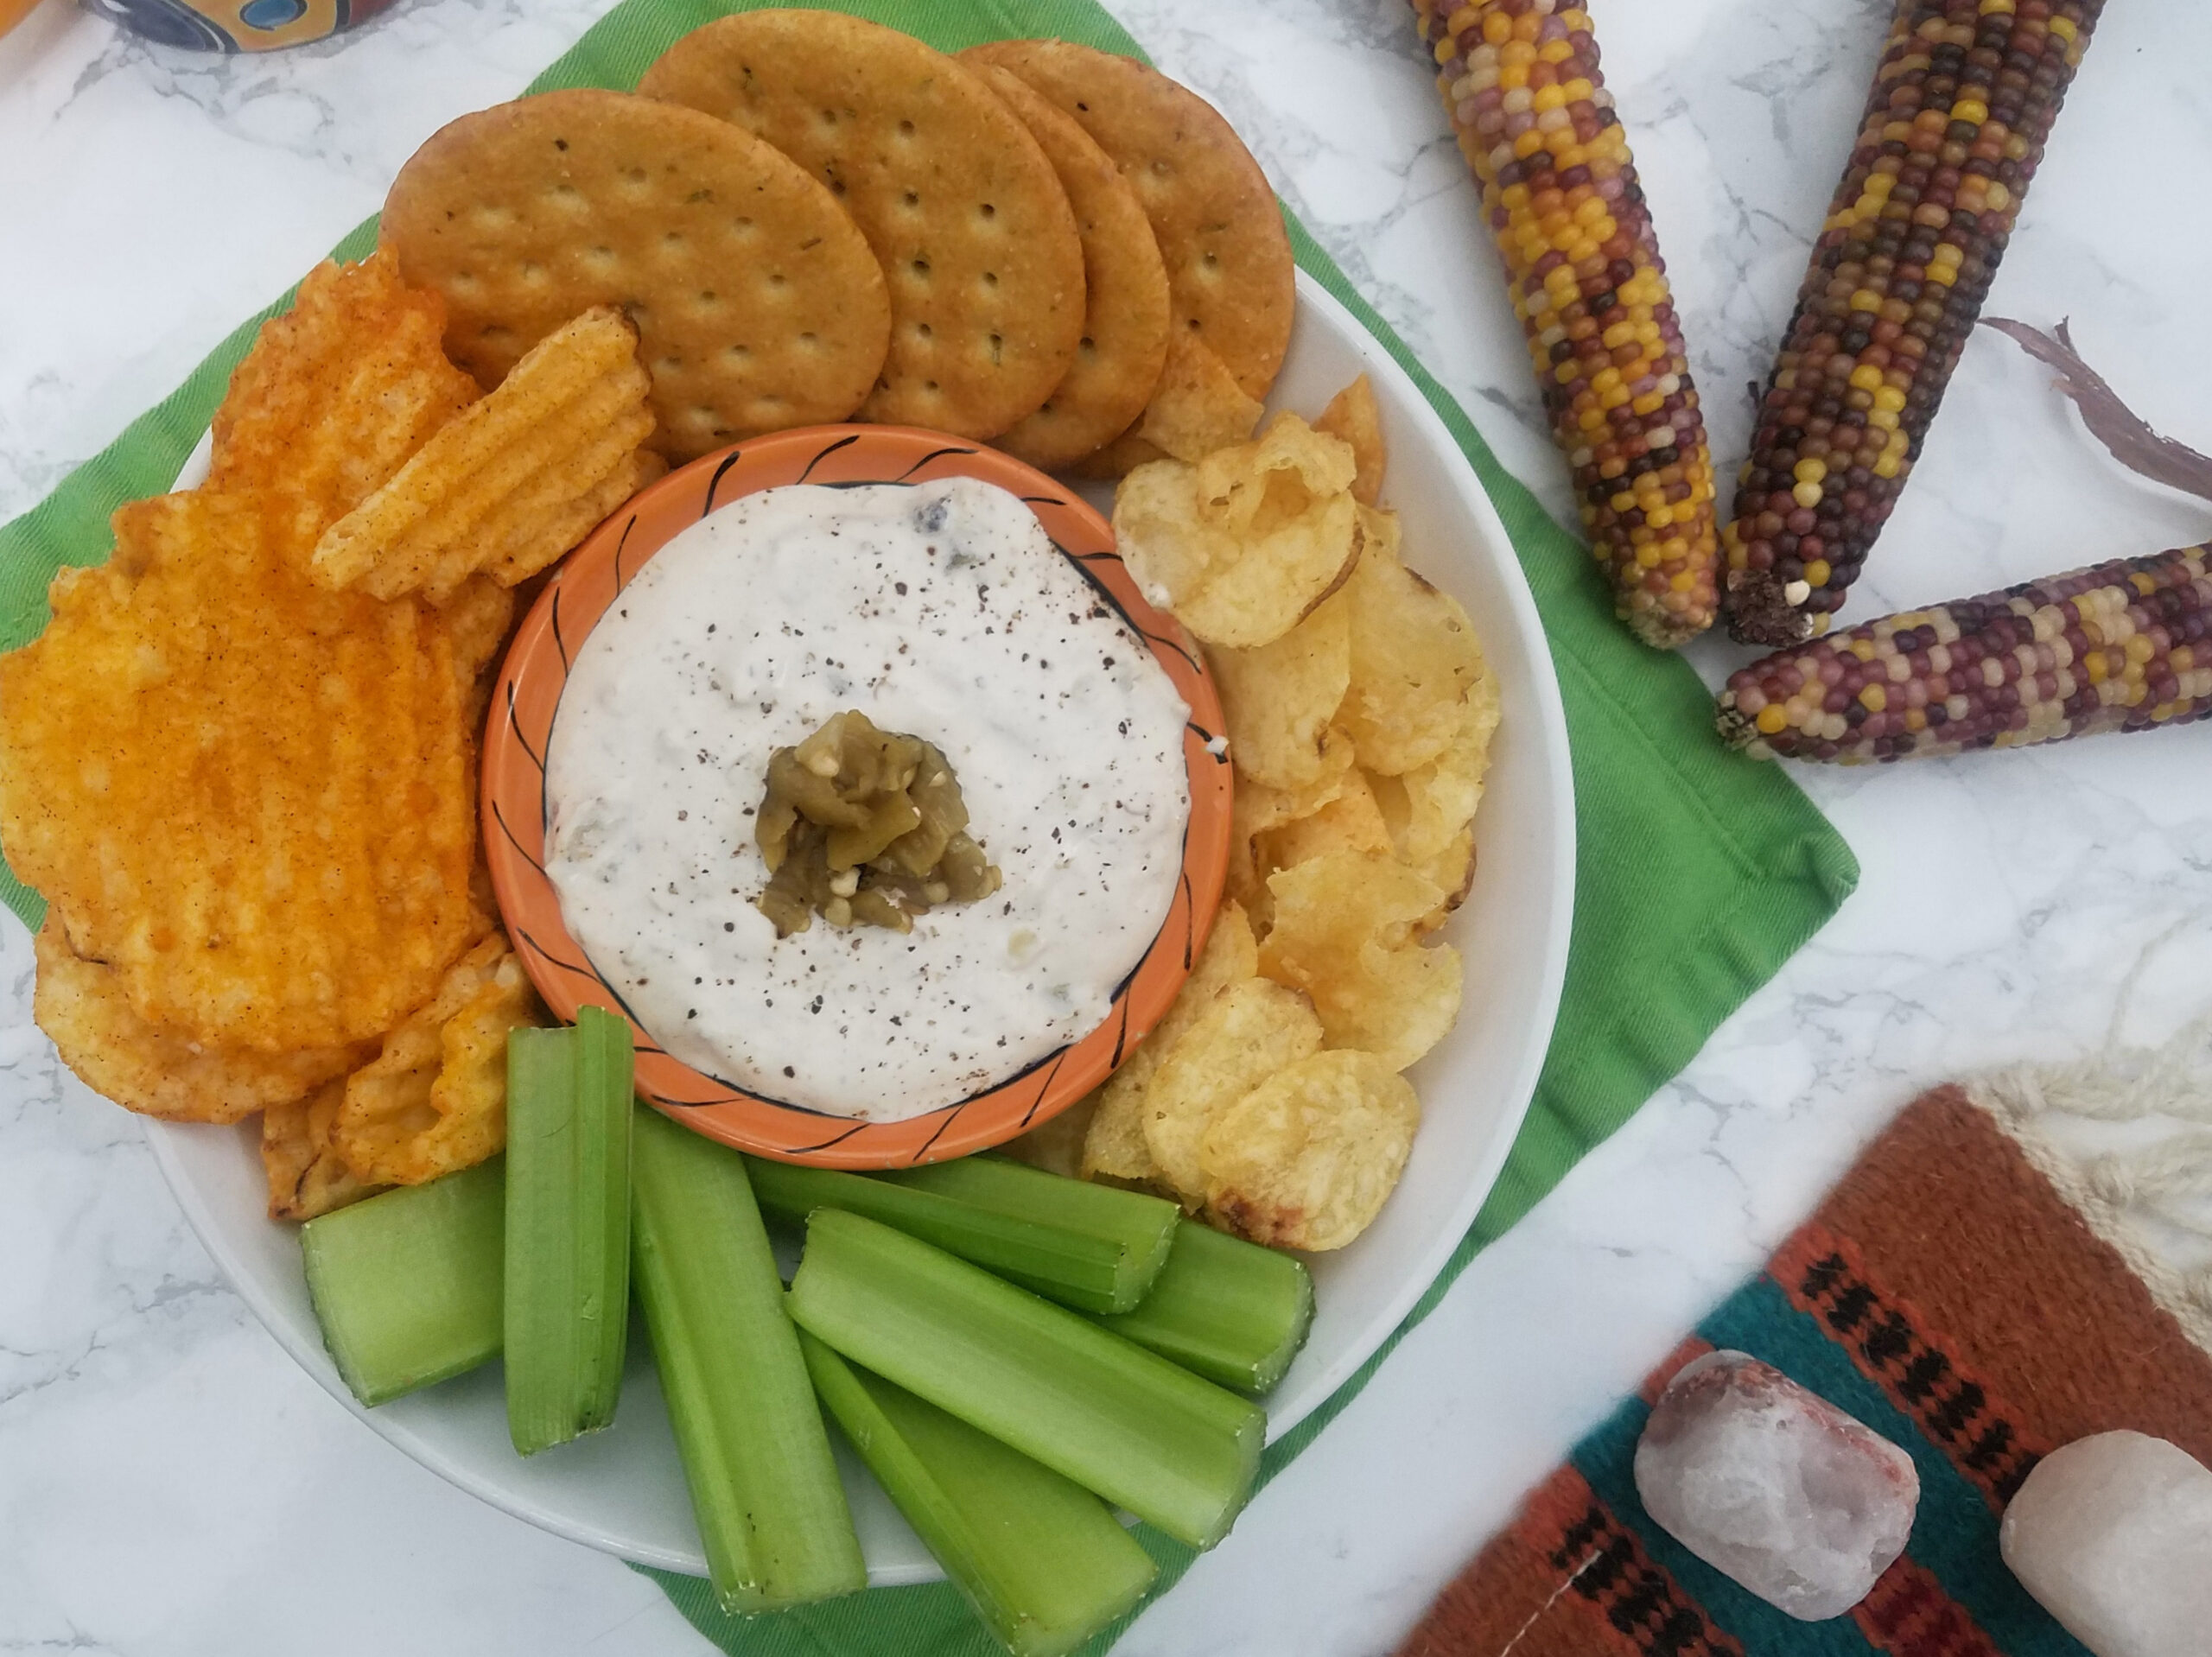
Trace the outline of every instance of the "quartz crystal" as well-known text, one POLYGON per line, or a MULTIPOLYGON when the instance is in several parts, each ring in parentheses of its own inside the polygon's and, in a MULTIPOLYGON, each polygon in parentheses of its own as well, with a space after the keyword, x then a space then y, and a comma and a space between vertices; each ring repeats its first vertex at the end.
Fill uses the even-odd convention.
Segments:
POLYGON ((2212 1648, 2212 1472, 2173 1443, 2123 1430, 2078 1439, 2039 1461, 2012 1501, 2002 1521, 2002 1557, 2029 1591, 2096 1657, 2200 1657, 2212 1648))
POLYGON ((1920 1494, 1916 1470, 1906 1452, 1770 1367, 1741 1352, 1719 1350, 1694 1361, 1675 1375, 1654 1408, 1637 1451, 1634 1471, 1638 1493, 1651 1517, 1689 1551, 1794 1618, 1813 1622, 1839 1616, 1858 1603, 1904 1550, 1920 1494))

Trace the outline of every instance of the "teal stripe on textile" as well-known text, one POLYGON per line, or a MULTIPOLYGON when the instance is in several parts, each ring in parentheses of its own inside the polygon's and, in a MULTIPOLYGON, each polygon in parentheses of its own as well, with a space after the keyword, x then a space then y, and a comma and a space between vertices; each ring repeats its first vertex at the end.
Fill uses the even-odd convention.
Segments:
POLYGON ((1922 1481, 1919 1508, 1908 1552, 1933 1575, 2007 1657, 2091 1657, 2022 1588, 1999 1556, 1997 1517, 1982 1494, 1856 1364, 1821 1320, 1793 1305, 1779 1284, 1763 1274, 1726 1301, 1700 1327, 1699 1334, 1716 1346, 1750 1351, 1909 1451, 1922 1481))

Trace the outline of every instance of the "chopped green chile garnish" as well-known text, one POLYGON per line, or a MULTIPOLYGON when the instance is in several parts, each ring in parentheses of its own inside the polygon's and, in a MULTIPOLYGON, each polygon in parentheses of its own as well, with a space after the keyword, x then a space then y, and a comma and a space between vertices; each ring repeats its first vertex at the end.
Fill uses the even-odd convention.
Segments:
POLYGON ((969 902, 999 889, 1001 876, 966 830, 969 818, 957 779, 941 751, 917 737, 882 732, 858 710, 836 714, 797 746, 777 749, 769 760, 766 792, 756 818, 756 838, 772 879, 756 905, 785 937, 805 930, 817 912, 835 926, 869 925, 909 932, 912 917, 945 902, 969 902))

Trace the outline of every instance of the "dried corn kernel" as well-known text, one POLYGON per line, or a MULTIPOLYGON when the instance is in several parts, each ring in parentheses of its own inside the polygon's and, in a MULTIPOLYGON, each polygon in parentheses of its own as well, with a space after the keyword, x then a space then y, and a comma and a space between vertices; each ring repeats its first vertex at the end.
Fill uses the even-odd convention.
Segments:
POLYGON ((1853 764, 2050 742, 2110 730, 2137 731, 2212 715, 2212 543, 2133 561, 2118 561, 1936 608, 1894 616, 1767 657, 1732 676, 1719 700, 1718 728, 1730 744, 1757 755, 1853 764))
POLYGON ((1778 647, 1804 638, 1841 605, 1904 484, 1991 283, 2062 100, 2104 0, 1899 0, 1856 145, 1830 207, 1764 401, 1724 543, 1728 564, 1723 599, 1732 634, 1740 641, 1778 647), (1815 491, 1802 482, 1806 461, 1822 463, 1829 482, 1815 491))
POLYGON ((1671 649, 1707 629, 1716 615, 1715 484, 1700 408, 1643 192, 1600 69, 1586 14, 1549 0, 1414 0, 1423 39, 1433 48, 1444 98, 1503 256, 1555 438, 1567 458, 1594 556, 1610 569, 1619 616, 1647 644, 1671 649))

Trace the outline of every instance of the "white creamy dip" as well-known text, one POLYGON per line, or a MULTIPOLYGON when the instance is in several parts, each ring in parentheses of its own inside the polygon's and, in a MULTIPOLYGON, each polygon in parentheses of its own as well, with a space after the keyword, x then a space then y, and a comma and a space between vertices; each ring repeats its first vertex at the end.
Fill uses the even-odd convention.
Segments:
POLYGON ((842 1116, 894 1121, 957 1101, 1014 1075, 1097 1025, 1170 911, 1190 807, 1182 748, 1187 708, 1152 655, 1011 493, 964 478, 918 486, 786 486, 740 498, 673 537, 643 567, 579 649, 549 740, 547 869, 569 931, 658 1044, 695 1070, 761 1095, 842 1116), (978 842, 1004 877, 999 892, 917 917, 911 934, 824 922, 783 940, 755 905, 769 878, 753 834, 769 758, 847 708, 938 745, 952 765, 978 842))

